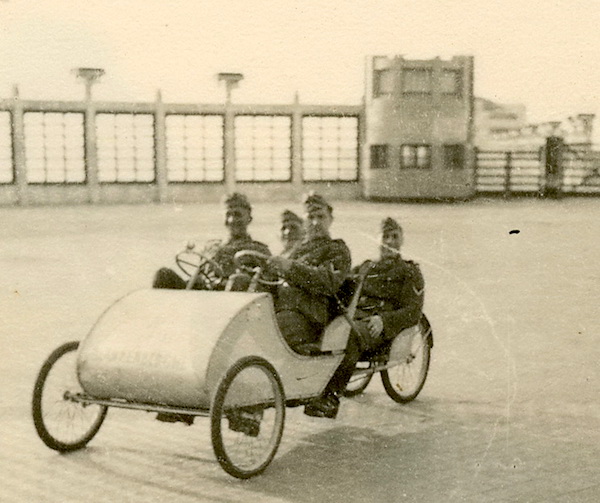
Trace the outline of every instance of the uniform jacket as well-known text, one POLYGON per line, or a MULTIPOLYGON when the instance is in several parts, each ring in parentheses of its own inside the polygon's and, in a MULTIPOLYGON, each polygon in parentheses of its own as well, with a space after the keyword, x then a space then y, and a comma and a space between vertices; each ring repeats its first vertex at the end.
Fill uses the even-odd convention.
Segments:
POLYGON ((351 259, 350 252, 344 241, 339 239, 334 240, 329 237, 320 237, 312 240, 304 241, 296 246, 288 257, 294 261, 290 269, 284 274, 285 284, 278 289, 277 311, 294 310, 300 312, 312 322, 324 325, 329 319, 329 309, 331 300, 342 284, 351 267, 351 259))
POLYGON ((399 255, 374 262, 365 279, 358 306, 357 317, 365 317, 377 314, 382 317, 384 338, 392 338, 402 330, 418 323, 422 313, 424 298, 424 280, 419 267, 416 263, 402 259, 399 255))

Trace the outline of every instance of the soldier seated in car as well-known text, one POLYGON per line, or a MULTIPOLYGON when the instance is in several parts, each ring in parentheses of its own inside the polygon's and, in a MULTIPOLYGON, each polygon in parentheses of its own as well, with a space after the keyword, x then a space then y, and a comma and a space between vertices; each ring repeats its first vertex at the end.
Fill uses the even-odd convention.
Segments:
POLYGON ((344 359, 334 374, 320 400, 316 400, 305 409, 306 414, 317 417, 335 418, 339 407, 338 395, 346 388, 362 352, 375 350, 396 337, 401 331, 418 323, 422 313, 424 298, 424 280, 418 264, 402 258, 400 251, 403 241, 403 232, 401 226, 391 217, 382 221, 379 260, 355 268, 353 272, 357 272, 367 265, 368 269, 362 288, 355 316, 356 331, 351 332, 344 359))
MULTIPOLYGON (((266 255, 271 255, 268 245, 252 239, 248 232, 248 227, 252 220, 252 207, 244 194, 234 193, 225 198, 225 225, 229 232, 229 241, 216 245, 212 258, 220 268, 220 283, 216 285, 217 289, 225 288, 227 280, 236 270, 233 260, 235 253, 244 250, 256 251, 266 255)), ((179 276, 176 272, 168 268, 162 268, 154 275, 153 288, 186 289, 186 281, 179 276)), ((206 285, 201 281, 197 281, 191 289, 205 289, 206 285)))
POLYGON ((285 257, 289 256, 294 248, 300 243, 301 243, 304 237, 304 222, 302 218, 292 211, 286 209, 282 214, 282 221, 280 238, 283 246, 283 249, 280 255, 285 257))
POLYGON ((277 321, 284 338, 291 348, 302 354, 309 354, 305 347, 318 341, 326 325, 330 319, 330 304, 350 269, 351 265, 350 251, 342 239, 331 239, 330 228, 333 221, 333 208, 322 196, 312 193, 304 199, 305 213, 304 224, 306 233, 302 241, 295 246, 287 256, 274 256, 269 259, 269 266, 273 267, 285 281, 278 289, 275 304, 277 321))

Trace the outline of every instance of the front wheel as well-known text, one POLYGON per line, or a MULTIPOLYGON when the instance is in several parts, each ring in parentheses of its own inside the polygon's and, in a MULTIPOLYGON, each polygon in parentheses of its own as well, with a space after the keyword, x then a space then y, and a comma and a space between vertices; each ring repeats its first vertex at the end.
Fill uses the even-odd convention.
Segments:
POLYGON ((32 402, 32 411, 34 424, 38 434, 42 440, 49 448, 59 451, 71 451, 83 448, 96 434, 104 421, 108 407, 77 402, 71 398, 82 392, 76 373, 76 360, 79 341, 73 341, 62 345, 52 352, 41 368, 34 386, 32 402))
POLYGON ((226 472, 237 478, 246 479, 262 473, 273 459, 279 446, 283 432, 285 416, 285 398, 281 380, 272 365, 262 358, 252 356, 243 358, 231 367, 219 384, 211 404, 211 432, 213 449, 219 463, 226 472))
POLYGON ((431 328, 424 315, 419 322, 418 329, 415 334, 399 335, 399 337, 411 337, 408 341, 397 341, 401 344, 407 344, 408 348, 403 353, 402 357, 381 373, 382 382, 388 396, 398 403, 406 403, 415 399, 425 384, 429 368, 431 353, 431 343, 432 339, 431 328))

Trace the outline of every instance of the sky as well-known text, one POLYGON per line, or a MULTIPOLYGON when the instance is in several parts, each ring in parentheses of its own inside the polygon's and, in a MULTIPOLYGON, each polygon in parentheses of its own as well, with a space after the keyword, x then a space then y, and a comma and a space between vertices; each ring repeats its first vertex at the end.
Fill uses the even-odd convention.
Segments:
POLYGON ((218 72, 242 72, 245 78, 232 97, 238 103, 291 103, 297 91, 301 102, 323 104, 360 104, 363 95, 365 58, 369 55, 402 55, 410 59, 471 55, 475 57, 475 95, 504 103, 525 103, 530 121, 560 120, 578 113, 600 113, 600 2, 596 0, 409 0, 328 0, 324 1, 210 0, 0 0, 0 98, 10 98, 17 83, 22 99, 81 99, 85 90, 71 70, 82 66, 101 67, 107 72, 93 89, 94 99, 117 101, 153 101, 159 88, 165 102, 222 103, 226 94, 215 78, 218 72))

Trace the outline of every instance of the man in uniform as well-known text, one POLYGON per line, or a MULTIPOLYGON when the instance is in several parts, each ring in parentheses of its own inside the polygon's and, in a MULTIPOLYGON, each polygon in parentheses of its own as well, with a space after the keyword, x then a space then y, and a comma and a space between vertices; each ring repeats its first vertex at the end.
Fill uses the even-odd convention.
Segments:
POLYGON ((281 253, 282 256, 289 256, 295 246, 303 240, 304 236, 304 231, 303 227, 304 223, 302 218, 292 211, 286 209, 282 214, 281 241, 283 245, 283 249, 281 253))
POLYGON ((342 239, 331 239, 330 229, 333 219, 333 208, 322 196, 312 193, 304 199, 305 211, 304 225, 306 233, 304 239, 294 247, 288 256, 277 256, 269 258, 269 265, 275 268, 285 281, 278 289, 275 307, 278 324, 285 339, 292 349, 301 354, 310 354, 305 348, 311 343, 317 342, 330 318, 330 303, 344 280, 351 267, 350 251, 342 239))
MULTIPOLYGON (((333 376, 322 397, 311 404, 304 410, 309 416, 335 418, 339 405, 337 397, 345 388, 351 377, 362 352, 366 350, 372 350, 395 338, 401 331, 418 323, 422 313, 424 297, 424 279, 417 264, 402 258, 400 251, 403 241, 403 232, 401 226, 391 217, 382 221, 380 248, 380 259, 367 265, 369 266, 359 300, 355 317, 355 325, 359 333, 352 332, 349 339, 345 357, 333 376)), ((353 269, 356 273, 364 265, 353 269)))
MULTIPOLYGON (((225 198, 226 213, 225 218, 225 225, 229 231, 229 240, 225 243, 218 246, 212 258, 222 269, 223 277, 219 287, 224 288, 227 278, 235 272, 235 266, 233 262, 234 255, 241 250, 252 250, 271 256, 270 250, 267 245, 252 239, 247 230, 252 218, 252 207, 244 194, 234 193, 225 198)), ((153 288, 185 289, 187 283, 174 271, 167 268, 161 268, 154 277, 153 288)), ((205 287, 201 282, 197 282, 192 289, 204 289, 205 287)))

